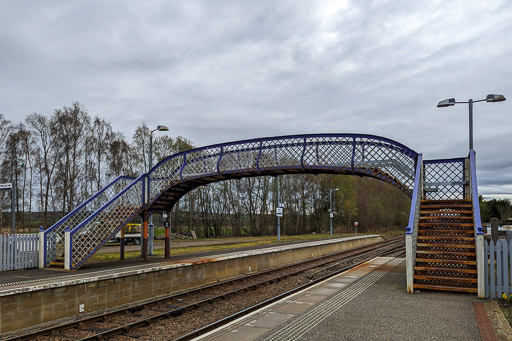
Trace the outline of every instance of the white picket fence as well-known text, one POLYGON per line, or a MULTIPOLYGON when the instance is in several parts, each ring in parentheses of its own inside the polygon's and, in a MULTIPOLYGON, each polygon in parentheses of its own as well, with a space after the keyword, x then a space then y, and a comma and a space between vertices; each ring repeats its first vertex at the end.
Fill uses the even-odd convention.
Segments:
POLYGON ((38 267, 39 255, 39 234, 18 234, 14 235, 8 234, 0 234, 0 271, 3 271, 38 267))

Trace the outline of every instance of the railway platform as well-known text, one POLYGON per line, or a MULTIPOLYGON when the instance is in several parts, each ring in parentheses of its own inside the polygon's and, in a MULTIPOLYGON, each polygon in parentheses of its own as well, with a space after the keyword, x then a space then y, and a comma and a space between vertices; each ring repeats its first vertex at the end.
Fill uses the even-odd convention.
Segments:
POLYGON ((90 313, 96 313, 124 304, 128 304, 178 292, 247 274, 327 255, 357 247, 376 243, 385 239, 378 235, 365 235, 361 236, 339 238, 237 250, 224 250, 206 255, 192 255, 143 262, 127 262, 122 265, 118 262, 113 265, 105 267, 92 267, 72 273, 47 269, 36 269, 2 274, 0 286, 0 334, 20 330, 25 328, 54 322, 62 319, 78 317, 90 313))
POLYGON ((483 306, 491 303, 478 299, 475 295, 426 291, 417 291, 412 295, 405 292, 405 260, 401 258, 379 257, 318 284, 272 304, 195 339, 196 341, 263 340, 465 340, 510 340, 512 335, 507 335, 502 327, 503 321, 495 321, 492 316, 496 311, 487 312, 483 306))

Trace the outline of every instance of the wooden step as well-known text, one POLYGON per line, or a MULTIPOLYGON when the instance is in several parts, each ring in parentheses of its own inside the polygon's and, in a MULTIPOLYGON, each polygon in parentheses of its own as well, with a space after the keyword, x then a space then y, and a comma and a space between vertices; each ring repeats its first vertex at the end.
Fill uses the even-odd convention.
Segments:
POLYGON ((423 205, 422 204, 421 209, 459 209, 464 208, 468 209, 472 212, 473 205, 469 204, 453 205, 443 204, 445 205, 423 205))
POLYGON ((423 227, 463 227, 474 228, 474 224, 472 223, 466 223, 446 222, 430 222, 432 223, 426 222, 420 222, 419 221, 418 226, 423 227))
POLYGON ((476 261, 470 260, 458 260, 440 259, 436 259, 420 258, 416 258, 416 263, 428 263, 455 264, 472 265, 476 265, 476 261))
POLYGON ((414 279, 424 280, 431 281, 441 281, 456 282, 475 283, 479 282, 477 278, 455 277, 449 276, 447 276, 425 275, 414 275, 414 279))
POLYGON ((475 240, 474 237, 460 236, 432 236, 424 235, 420 235, 419 234, 418 239, 425 240, 444 240, 463 241, 473 241, 475 240))
POLYGON ((465 287, 461 287, 443 286, 439 285, 421 284, 415 284, 417 283, 413 284, 413 288, 418 289, 425 289, 443 291, 453 291, 460 292, 477 293, 478 289, 477 288, 465 287))
POLYGON ((472 229, 419 229, 418 231, 419 235, 422 235, 432 233, 437 233, 456 234, 470 234, 468 235, 474 234, 474 230, 472 229))
POLYGON ((451 248, 458 248, 471 249, 475 249, 476 247, 475 245, 463 244, 448 244, 426 243, 417 243, 417 246, 426 247, 432 247, 451 248))
POLYGON ((453 209, 447 210, 438 210, 440 209, 432 210, 424 210, 424 207, 421 207, 420 210, 420 215, 425 214, 425 215, 438 214, 451 214, 451 215, 455 214, 459 214, 472 215, 473 212, 472 211, 464 210, 451 210, 453 209))
POLYGON ((417 271, 421 271, 442 272, 447 272, 464 273, 477 274, 477 269, 467 268, 458 268, 442 267, 422 266, 416 266, 413 268, 417 271))
POLYGON ((456 256, 460 256, 475 257, 477 253, 473 252, 464 252, 450 251, 430 250, 417 250, 416 253, 419 254, 435 254, 439 255, 456 256))
POLYGON ((429 203, 436 204, 458 203, 462 204, 467 203, 472 203, 472 199, 456 199, 450 200, 444 199, 422 199, 420 203, 431 204, 429 203))
POLYGON ((437 216, 420 216, 419 219, 422 220, 473 220, 473 216, 441 216, 435 215, 437 216))

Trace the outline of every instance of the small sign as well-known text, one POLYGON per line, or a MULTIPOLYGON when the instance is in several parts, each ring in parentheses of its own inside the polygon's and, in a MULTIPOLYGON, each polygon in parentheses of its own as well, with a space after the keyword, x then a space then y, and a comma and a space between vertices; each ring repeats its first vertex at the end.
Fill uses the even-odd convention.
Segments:
POLYGON ((12 189, 12 183, 4 183, 0 184, 0 190, 8 189, 12 189))
POLYGON ((276 216, 278 217, 282 217, 283 215, 283 208, 281 207, 277 207, 276 210, 276 216))
POLYGON ((358 226, 358 222, 354 222, 354 226, 358 226))
POLYGON ((163 219, 166 219, 167 217, 167 213, 163 213, 162 216, 163 219))
POLYGON ((334 214, 332 213, 330 213, 330 218, 333 218, 334 216, 334 214))

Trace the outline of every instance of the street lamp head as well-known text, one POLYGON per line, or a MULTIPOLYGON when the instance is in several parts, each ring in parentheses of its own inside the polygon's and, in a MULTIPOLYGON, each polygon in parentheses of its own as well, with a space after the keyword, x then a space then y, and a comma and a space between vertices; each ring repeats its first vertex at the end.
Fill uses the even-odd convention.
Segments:
POLYGON ((169 130, 167 126, 162 125, 158 125, 156 130, 161 131, 167 131, 169 130))
POLYGON ((501 102, 506 100, 506 99, 503 95, 499 94, 488 94, 486 98, 486 102, 501 102))
POLYGON ((455 102, 455 98, 451 98, 439 102, 437 106, 438 107, 443 107, 454 106, 455 102))

